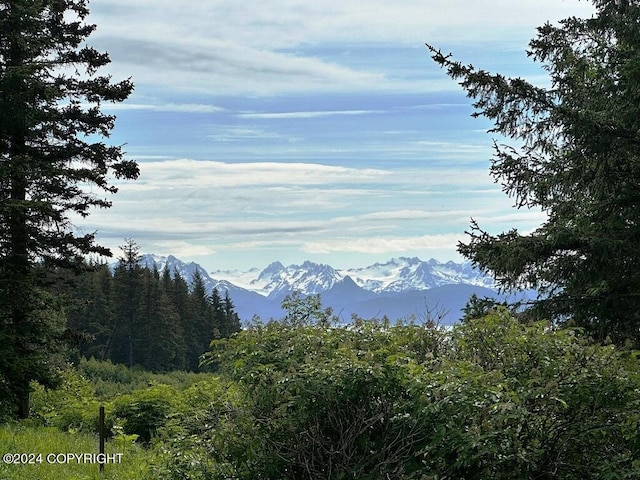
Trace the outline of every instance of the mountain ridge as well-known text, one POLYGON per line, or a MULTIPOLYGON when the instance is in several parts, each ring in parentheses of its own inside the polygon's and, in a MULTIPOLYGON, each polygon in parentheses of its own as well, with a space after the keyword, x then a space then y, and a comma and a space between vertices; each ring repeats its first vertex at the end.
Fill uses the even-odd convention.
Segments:
POLYGON ((161 270, 167 266, 172 274, 176 272, 190 282, 196 270, 201 274, 208 292, 216 288, 221 292, 228 291, 237 312, 243 321, 247 321, 257 315, 264 320, 282 318, 285 314, 280 305, 285 297, 295 291, 308 295, 320 294, 324 306, 330 306, 342 319, 349 319, 353 313, 366 319, 384 315, 393 320, 403 319, 421 321, 436 310, 442 323, 450 324, 459 320, 462 315, 461 309, 472 294, 482 297, 489 296, 501 301, 508 298, 498 292, 494 280, 475 269, 470 262, 457 263, 452 261, 442 262, 432 259, 424 261, 416 257, 399 257, 365 267, 346 269, 335 269, 329 265, 308 261, 287 266, 278 261, 273 262, 263 269, 255 268, 244 271, 217 270, 209 272, 195 262, 185 262, 172 255, 164 256, 146 254, 141 257, 140 264, 161 270))
POLYGON ((294 288, 306 294, 315 294, 327 290, 348 276, 361 288, 379 293, 398 292, 412 290, 425 290, 447 284, 470 284, 495 289, 495 280, 473 268, 470 262, 457 263, 452 261, 440 262, 434 259, 424 261, 416 257, 395 257, 384 263, 376 263, 366 267, 342 269, 335 269, 329 265, 307 261, 300 265, 294 264, 285 267, 281 262, 273 262, 262 270, 254 268, 247 271, 227 271, 218 270, 209 272, 213 278, 223 279, 243 288, 268 296, 274 292, 283 292, 290 293, 294 288))

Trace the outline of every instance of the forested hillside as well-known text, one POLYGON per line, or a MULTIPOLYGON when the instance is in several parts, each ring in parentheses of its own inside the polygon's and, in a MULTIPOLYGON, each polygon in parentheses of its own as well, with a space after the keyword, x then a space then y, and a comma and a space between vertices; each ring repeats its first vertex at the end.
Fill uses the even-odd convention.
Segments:
POLYGON ((132 241, 123 247, 124 255, 113 270, 108 264, 92 264, 80 275, 61 274, 51 288, 67 299, 68 331, 75 340, 79 355, 133 366, 138 365, 153 371, 186 370, 196 371, 199 367, 199 356, 208 350, 210 342, 216 338, 224 338, 240 329, 240 322, 228 293, 223 296, 215 289, 208 295, 200 273, 195 274, 190 284, 177 273, 165 268, 161 271, 141 266, 138 261, 137 248, 132 241))

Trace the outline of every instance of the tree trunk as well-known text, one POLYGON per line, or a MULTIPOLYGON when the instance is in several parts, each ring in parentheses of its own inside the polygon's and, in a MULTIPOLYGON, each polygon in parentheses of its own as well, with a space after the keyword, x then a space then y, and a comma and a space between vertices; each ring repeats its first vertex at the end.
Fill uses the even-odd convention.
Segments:
POLYGON ((18 394, 18 417, 21 419, 25 419, 29 418, 30 412, 30 396, 29 387, 27 384, 26 388, 22 389, 18 394))

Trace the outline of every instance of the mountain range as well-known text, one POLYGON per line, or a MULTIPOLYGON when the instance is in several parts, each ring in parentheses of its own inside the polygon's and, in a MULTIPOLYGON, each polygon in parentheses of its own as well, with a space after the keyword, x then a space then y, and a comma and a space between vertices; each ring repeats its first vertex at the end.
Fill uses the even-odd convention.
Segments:
POLYGON ((479 297, 492 297, 501 301, 505 299, 510 300, 535 298, 535 292, 521 292, 516 297, 499 294, 494 279, 481 273, 468 262, 460 263, 450 262, 442 263, 434 259, 424 261, 417 258, 400 257, 366 267, 342 270, 309 261, 296 265, 285 266, 279 262, 273 262, 263 269, 254 268, 247 271, 218 270, 209 272, 194 262, 187 263, 170 255, 165 257, 148 254, 142 257, 140 263, 149 267, 156 266, 160 271, 167 265, 171 272, 177 272, 189 282, 197 269, 203 278, 209 292, 215 287, 221 292, 228 291, 239 317, 246 322, 257 314, 263 320, 283 318, 284 313, 280 306, 283 299, 296 290, 305 295, 320 294, 324 306, 331 306, 335 314, 344 320, 349 320, 354 313, 363 318, 381 318, 384 314, 393 321, 401 319, 419 321, 438 318, 444 324, 450 324, 460 319, 463 307, 474 292, 479 297))

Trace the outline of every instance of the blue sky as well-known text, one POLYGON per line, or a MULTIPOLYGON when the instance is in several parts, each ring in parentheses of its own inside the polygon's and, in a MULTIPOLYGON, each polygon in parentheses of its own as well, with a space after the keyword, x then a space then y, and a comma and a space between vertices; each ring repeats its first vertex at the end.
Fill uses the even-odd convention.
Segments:
POLYGON ((591 4, 574 0, 468 1, 462 0, 410 0, 394 2, 375 0, 326 0, 322 2, 282 0, 190 0, 182 2, 163 0, 92 0, 90 21, 99 25, 89 43, 110 53, 112 64, 104 70, 116 80, 131 77, 137 89, 125 103, 103 108, 118 117, 110 142, 123 145, 128 157, 138 160, 142 174, 137 182, 116 182, 120 189, 111 209, 95 211, 88 219, 75 222, 83 231, 98 231, 98 240, 118 254, 125 237, 133 237, 143 251, 197 261, 210 270, 260 268, 277 259, 287 264, 311 260, 343 268, 361 266, 399 256, 460 260, 455 247, 464 240, 471 216, 493 234, 512 228, 530 232, 545 219, 541 212, 517 210, 489 176, 493 137, 485 132, 492 126, 484 119, 472 119, 471 99, 434 64, 424 43, 428 42, 477 67, 546 84, 544 71, 525 56, 527 44, 544 21, 591 14, 591 4))

